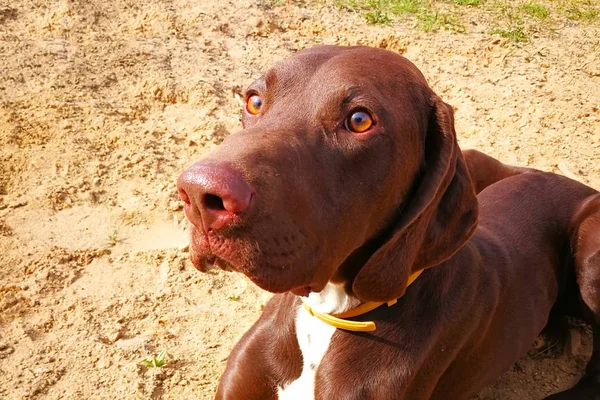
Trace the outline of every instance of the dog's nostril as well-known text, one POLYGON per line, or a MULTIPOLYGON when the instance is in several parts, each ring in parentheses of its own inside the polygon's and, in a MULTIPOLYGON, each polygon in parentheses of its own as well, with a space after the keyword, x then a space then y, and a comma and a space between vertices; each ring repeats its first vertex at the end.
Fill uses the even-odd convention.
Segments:
POLYGON ((178 179, 178 188, 179 196, 186 204, 184 209, 187 217, 196 227, 201 227, 205 232, 216 231, 232 223, 242 217, 241 213, 247 210, 254 195, 255 191, 244 179, 240 171, 227 164, 217 164, 199 162, 187 169, 178 179))
POLYGON ((207 209, 216 210, 225 210, 225 209, 222 198, 219 197, 215 195, 210 194, 206 194, 204 197, 204 204, 207 209))
POLYGON ((178 190, 178 194, 181 200, 185 203, 189 205, 191 201, 188 195, 183 189, 179 188, 178 190))

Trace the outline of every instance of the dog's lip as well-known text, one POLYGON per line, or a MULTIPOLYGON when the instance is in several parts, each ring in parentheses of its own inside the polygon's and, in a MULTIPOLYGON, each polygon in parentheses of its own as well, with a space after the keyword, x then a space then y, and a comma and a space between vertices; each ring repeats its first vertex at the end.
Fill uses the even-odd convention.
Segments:
POLYGON ((307 296, 312 292, 322 290, 324 286, 314 280, 314 276, 307 279, 306 277, 301 278, 297 276, 291 281, 280 280, 274 285, 271 273, 277 274, 281 272, 281 268, 267 263, 262 263, 257 260, 249 260, 239 259, 237 255, 243 247, 234 252, 232 248, 225 252, 214 251, 208 243, 208 238, 201 233, 196 227, 192 232, 192 239, 190 245, 190 258, 195 268, 202 272, 208 272, 215 267, 227 272, 238 272, 244 274, 256 285, 264 290, 274 293, 282 293, 289 292, 299 296, 307 296))
POLYGON ((216 257, 211 255, 201 254, 195 251, 193 245, 190 252, 190 260, 195 269, 201 272, 208 272, 214 267, 215 263, 216 257))
POLYGON ((330 280, 325 281, 324 283, 314 279, 311 279, 308 284, 301 285, 293 288, 288 291, 294 294, 303 297, 308 297, 309 294, 314 292, 317 293, 321 292, 325 287, 330 280))
POLYGON ((308 297, 311 292, 311 286, 309 285, 303 285, 290 290, 290 292, 294 294, 295 295, 303 297, 308 297))
POLYGON ((190 245, 192 262, 197 269, 204 272, 207 268, 203 268, 204 265, 208 264, 216 266, 226 271, 236 270, 236 263, 231 261, 227 254, 222 254, 222 252, 214 252, 209 244, 207 236, 202 233, 197 227, 193 227, 191 233, 191 238, 190 245))
POLYGON ((223 258, 217 255, 213 254, 205 254, 197 257, 191 257, 192 265, 198 270, 202 272, 207 272, 211 271, 214 267, 218 267, 220 269, 224 271, 229 272, 238 271, 234 264, 223 258))

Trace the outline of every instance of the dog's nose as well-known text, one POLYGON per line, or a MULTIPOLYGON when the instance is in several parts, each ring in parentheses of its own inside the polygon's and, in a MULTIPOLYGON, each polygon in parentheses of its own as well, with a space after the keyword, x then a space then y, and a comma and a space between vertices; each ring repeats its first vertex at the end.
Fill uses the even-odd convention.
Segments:
POLYGON ((190 222, 197 227, 207 230, 218 230, 231 223, 238 214, 248 209, 255 191, 244 179, 240 171, 228 164, 198 162, 182 173, 178 180, 178 192, 180 197, 185 203, 185 213, 190 222))

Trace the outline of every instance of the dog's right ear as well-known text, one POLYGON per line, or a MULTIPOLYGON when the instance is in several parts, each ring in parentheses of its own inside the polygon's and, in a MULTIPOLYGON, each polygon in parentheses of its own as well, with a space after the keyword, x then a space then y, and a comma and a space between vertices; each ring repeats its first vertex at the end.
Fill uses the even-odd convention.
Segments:
POLYGON ((453 255, 472 235, 477 225, 478 217, 478 203, 467 167, 456 139, 452 108, 434 95, 431 115, 429 120, 424 153, 423 171, 413 195, 402 205, 402 209, 390 238, 373 254, 357 275, 352 286, 354 294, 364 301, 389 301, 400 297, 404 294, 409 277, 411 273, 439 264, 453 255))

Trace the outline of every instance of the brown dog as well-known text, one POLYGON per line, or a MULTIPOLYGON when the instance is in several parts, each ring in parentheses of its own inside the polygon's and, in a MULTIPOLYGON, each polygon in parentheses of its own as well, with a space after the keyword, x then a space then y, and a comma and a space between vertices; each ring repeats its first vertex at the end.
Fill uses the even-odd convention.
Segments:
POLYGON ((300 399, 467 399, 489 384, 529 350, 552 312, 583 315, 594 327, 594 353, 585 377, 572 389, 556 396, 571 399, 600 399, 600 196, 595 190, 561 176, 509 167, 477 152, 466 153, 471 175, 456 141, 452 108, 435 95, 418 69, 401 56, 378 48, 325 46, 303 51, 276 65, 248 88, 243 131, 232 135, 204 159, 190 167, 179 179, 179 192, 192 225, 192 261, 201 271, 211 264, 241 272, 262 288, 277 294, 266 305, 262 315, 231 352, 216 398, 229 400, 300 399))

